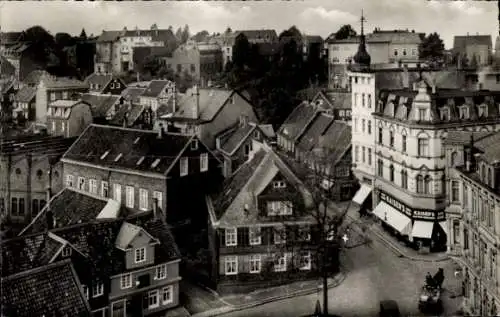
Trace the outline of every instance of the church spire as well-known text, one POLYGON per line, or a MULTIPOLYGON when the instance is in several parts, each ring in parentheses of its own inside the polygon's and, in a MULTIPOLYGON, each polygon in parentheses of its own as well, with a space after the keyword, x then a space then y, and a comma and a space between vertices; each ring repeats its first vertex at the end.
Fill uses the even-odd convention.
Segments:
POLYGON ((371 60, 371 58, 366 49, 366 41, 364 33, 364 22, 366 22, 362 9, 361 20, 360 18, 361 25, 361 29, 360 42, 357 53, 355 55, 353 59, 354 59, 355 63, 361 66, 368 67, 369 67, 371 60))

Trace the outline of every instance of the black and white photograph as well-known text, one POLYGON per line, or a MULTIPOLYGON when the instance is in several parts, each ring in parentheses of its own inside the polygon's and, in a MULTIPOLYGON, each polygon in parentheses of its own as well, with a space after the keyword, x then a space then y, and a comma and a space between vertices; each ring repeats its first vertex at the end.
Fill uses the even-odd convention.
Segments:
POLYGON ((500 316, 500 1, 386 0, 48 1, 1 1, 0 10, 0 317, 331 317, 500 316))

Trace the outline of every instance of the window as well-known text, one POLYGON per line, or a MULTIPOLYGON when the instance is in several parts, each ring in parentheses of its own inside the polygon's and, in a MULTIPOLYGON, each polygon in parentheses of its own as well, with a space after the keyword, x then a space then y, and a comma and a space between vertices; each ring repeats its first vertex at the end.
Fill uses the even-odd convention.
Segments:
POLYGON ((261 255, 259 254, 253 254, 255 255, 250 255, 250 261, 249 259, 250 265, 250 273, 260 273, 261 269, 261 255))
POLYGON ((487 117, 488 115, 488 111, 486 110, 488 110, 486 105, 482 105, 478 107, 478 116, 481 117, 487 117))
POLYGON ((452 152, 451 156, 450 157, 450 165, 451 167, 455 167, 457 163, 457 152, 452 152))
POLYGON ((418 120, 422 121, 426 120, 426 109, 418 109, 419 118, 418 120))
POLYGON ((268 200, 267 205, 268 216, 274 216, 281 215, 279 216, 288 215, 292 215, 293 213, 293 205, 290 201, 285 202, 279 201, 269 201, 268 200))
POLYGON ((225 259, 225 275, 236 275, 238 272, 238 260, 237 256, 226 256, 225 259))
POLYGON ((418 138, 418 156, 428 157, 429 155, 429 140, 426 138, 418 138))
POLYGON ((67 257, 71 256, 72 252, 72 248, 68 246, 65 246, 62 250, 62 257, 67 257))
POLYGON ((157 203, 157 206, 161 208, 162 208, 163 204, 162 197, 162 192, 156 191, 154 191, 153 194, 153 199, 156 199, 157 203))
POLYGON ((120 281, 121 289, 126 289, 132 287, 132 278, 131 274, 126 274, 121 276, 120 281))
POLYGON ((365 163, 365 146, 362 146, 362 162, 365 163))
MULTIPOLYGON (((40 211, 39 206, 38 200, 37 199, 33 199, 32 202, 32 211, 33 215, 36 215, 40 211)), ((2 198, 0 198, 0 213, 3 212, 4 212, 4 199, 2 198)))
POLYGON ((368 165, 370 165, 371 167, 372 163, 372 149, 370 148, 368 148, 368 165))
POLYGON ((383 177, 383 161, 380 159, 378 159, 377 165, 378 171, 377 169, 377 174, 379 177, 383 177))
POLYGON ((11 211, 12 215, 17 215, 18 213, 18 199, 14 197, 11 200, 11 211))
POLYGON ((402 151, 405 152, 407 151, 407 137, 406 135, 402 135, 402 151))
POLYGON ((56 97, 56 96, 55 92, 51 92, 53 93, 50 93, 50 101, 55 101, 56 97))
POLYGON ((286 242, 286 230, 283 228, 275 228, 273 232, 274 234, 274 244, 282 244, 286 242))
POLYGON ((191 72, 194 73, 196 70, 195 64, 191 64, 190 67, 191 72))
MULTIPOLYGON (((357 106, 358 93, 354 93, 354 106, 357 106)), ((357 84, 357 79, 356 82, 357 84)))
POLYGON ((356 117, 354 120, 354 131, 357 132, 358 130, 358 120, 356 117))
POLYGON ((365 95, 366 94, 362 93, 362 107, 365 107, 365 95))
POLYGON ((364 134, 365 130, 365 119, 362 119, 362 131, 364 134))
POLYGON ((226 246, 236 246, 237 244, 237 228, 226 228, 225 231, 225 242, 226 246))
POLYGON ((461 119, 468 119, 469 117, 469 108, 466 106, 462 107, 460 107, 459 110, 459 114, 461 119))
POLYGON ((83 177, 78 177, 78 189, 83 191, 84 189, 85 191, 85 178, 83 177))
POLYGON ((395 48, 394 52, 394 56, 397 56, 398 54, 398 52, 395 48))
POLYGON ((249 244, 252 245, 260 245, 261 243, 261 228, 259 227, 250 227, 249 230, 249 244))
POLYGON ((417 55, 417 49, 412 49, 412 55, 415 56, 417 55))
POLYGON ((167 287, 165 287, 163 288, 162 295, 162 301, 163 305, 169 304, 173 302, 173 286, 171 285, 167 287))
POLYGON ((379 144, 383 144, 383 130, 380 126, 378 130, 378 142, 379 144))
POLYGON ((190 149, 193 150, 197 150, 198 148, 198 140, 192 140, 190 144, 190 149))
POLYGON ((244 149, 244 154, 245 156, 249 156, 251 149, 251 144, 245 144, 244 149))
POLYGON ((421 194, 424 193, 424 180, 422 175, 417 175, 416 182, 417 180, 417 193, 421 194))
POLYGON ((140 263, 146 261, 146 248, 144 247, 139 248, 135 249, 135 263, 140 263))
POLYGON ((311 255, 310 251, 306 251, 308 252, 302 252, 302 254, 300 256, 300 270, 311 270, 311 255))
POLYGON ((181 72, 182 70, 182 65, 181 64, 177 64, 176 66, 177 68, 177 72, 181 72))
POLYGON ((149 309, 159 307, 159 294, 158 290, 153 290, 155 291, 150 291, 148 294, 148 307, 149 309))
POLYGON ((207 171, 208 169, 208 153, 204 153, 200 155, 200 171, 203 172, 207 171))
POLYGON ((390 173, 389 177, 390 175, 390 181, 393 182, 394 182, 394 166, 391 164, 389 168, 390 173))
POLYGON ((103 197, 107 197, 105 198, 109 197, 109 185, 107 181, 102 181, 101 184, 101 196, 103 197))
POLYGON ((368 99, 368 103, 367 101, 368 105, 368 108, 371 108, 372 103, 372 99, 371 94, 369 94, 367 95, 368 99))
POLYGON ((165 264, 163 264, 156 267, 155 279, 158 280, 165 279, 167 276, 167 265, 165 264))
POLYGON ((90 193, 97 195, 97 180, 95 179, 90 179, 89 182, 89 189, 90 193))
POLYGON ((394 132, 392 131, 389 132, 390 138, 390 147, 394 147, 394 132))
POLYGON ((273 183, 273 187, 276 188, 286 188, 286 183, 283 181, 276 181, 274 182, 273 183))
POLYGON ((114 184, 113 185, 113 199, 119 202, 123 201, 122 200, 121 185, 116 183, 114 184))
POLYGON ((134 187, 130 186, 126 186, 126 207, 130 208, 134 208, 134 187))
POLYGON ((355 152, 354 154, 355 162, 358 162, 359 160, 359 146, 356 145, 354 148, 354 152, 355 152))
POLYGON ((459 182, 455 180, 454 179, 451 183, 451 198, 453 202, 455 202, 459 201, 459 182))
POLYGON ((87 300, 89 299, 89 289, 86 285, 82 285, 82 290, 87 300))
POLYGON ((447 108, 442 108, 441 111, 441 120, 448 121, 450 118, 449 109, 447 108))
POLYGON ((277 272, 282 272, 286 271, 286 255, 284 254, 282 255, 278 255, 275 260, 274 265, 274 271, 277 272))
POLYGON ((142 210, 148 210, 149 206, 148 205, 148 192, 146 189, 140 188, 139 191, 139 208, 142 210))
POLYGON ((65 122, 61 122, 61 132, 63 132, 64 134, 65 130, 65 122))
POLYGON ((367 124, 368 123, 367 129, 368 127, 368 133, 370 136, 372 132, 371 131, 371 126, 372 128, 371 124, 371 120, 368 120, 367 124))
POLYGON ((180 176, 184 176, 188 174, 188 159, 184 157, 180 159, 180 176))
POLYGON ((424 177, 424 193, 426 194, 430 194, 430 188, 431 180, 430 175, 429 177, 428 175, 424 177))
POLYGON ((463 187, 463 191, 462 195, 463 193, 463 197, 462 200, 463 198, 462 204, 465 206, 469 205, 468 204, 468 189, 467 185, 464 184, 463 187))
POLYGON ((102 282, 97 282, 92 285, 92 296, 93 298, 98 297, 102 295, 103 295, 104 291, 104 286, 102 282))
POLYGON ((56 132, 56 122, 54 121, 52 121, 52 131, 55 132, 56 132))
POLYGON ((65 90, 62 94, 62 98, 66 100, 67 98, 68 100, 68 92, 66 91, 65 90))
POLYGON ((74 179, 73 175, 67 175, 66 178, 66 187, 73 187, 74 185, 74 179))
POLYGON ((406 170, 402 170, 401 173, 401 187, 404 189, 408 189, 408 175, 406 170))

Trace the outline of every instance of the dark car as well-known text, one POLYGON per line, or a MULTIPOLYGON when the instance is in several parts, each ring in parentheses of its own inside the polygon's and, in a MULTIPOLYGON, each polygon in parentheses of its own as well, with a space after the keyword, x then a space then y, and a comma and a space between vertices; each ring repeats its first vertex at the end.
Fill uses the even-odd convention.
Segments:
POLYGON ((394 300, 384 300, 380 302, 380 312, 379 316, 382 317, 400 317, 400 313, 398 305, 394 300))

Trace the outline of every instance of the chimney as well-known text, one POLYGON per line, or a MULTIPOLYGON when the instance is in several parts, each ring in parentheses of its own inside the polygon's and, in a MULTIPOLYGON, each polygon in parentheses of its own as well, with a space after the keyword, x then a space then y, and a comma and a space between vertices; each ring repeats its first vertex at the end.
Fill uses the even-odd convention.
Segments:
POLYGON ((409 89, 409 79, 408 66, 405 64, 404 63, 403 70, 403 88, 408 89, 409 89))
POLYGON ((196 84, 193 88, 193 95, 194 95, 196 99, 195 102, 193 109, 193 117, 194 119, 198 119, 199 117, 199 90, 197 85, 196 84))
POLYGON ((159 126, 158 136, 157 137, 158 139, 162 139, 164 135, 163 123, 160 123, 159 126))

